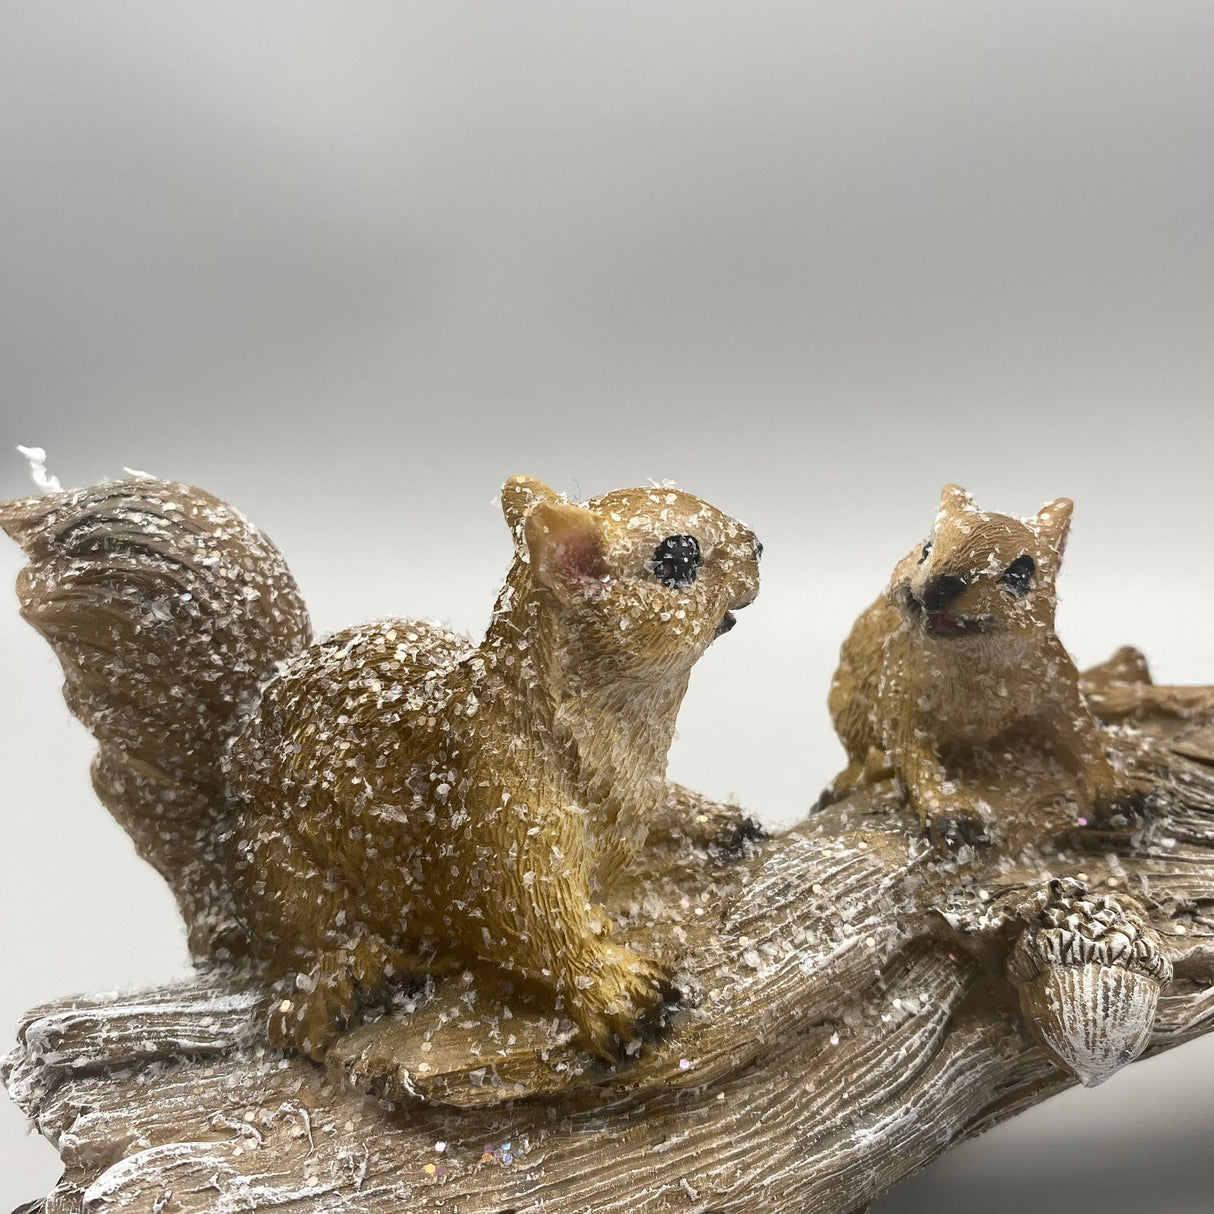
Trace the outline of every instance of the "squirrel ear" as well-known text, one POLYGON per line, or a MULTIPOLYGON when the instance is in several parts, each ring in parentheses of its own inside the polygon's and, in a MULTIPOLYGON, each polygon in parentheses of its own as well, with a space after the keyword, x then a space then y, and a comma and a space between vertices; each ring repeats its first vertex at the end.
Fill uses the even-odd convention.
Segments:
POLYGON ((561 502, 562 497, 542 482, 532 477, 518 475, 507 480, 502 488, 500 497, 504 517, 517 543, 521 541, 524 521, 529 511, 540 501, 561 502))
POLYGON ((537 584, 549 589, 566 604, 600 586, 608 571, 598 521, 591 512, 581 507, 558 501, 541 500, 533 506, 524 520, 523 531, 533 576, 537 584))
POLYGON ((967 510, 976 508, 974 500, 968 492, 956 484, 949 484, 944 486, 941 493, 940 508, 941 513, 967 510))
POLYGON ((1033 528, 1039 536, 1055 552, 1055 566, 1060 565, 1065 548, 1073 510, 1072 499, 1060 498, 1046 504, 1033 519, 1033 528))

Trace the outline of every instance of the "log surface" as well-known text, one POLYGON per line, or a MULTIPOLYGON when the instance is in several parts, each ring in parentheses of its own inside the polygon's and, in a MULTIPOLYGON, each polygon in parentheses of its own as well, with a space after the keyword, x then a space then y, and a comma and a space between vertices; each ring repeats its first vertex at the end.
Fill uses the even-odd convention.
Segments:
POLYGON ((148 992, 59 1002, 29 1012, 3 1071, 11 1096, 62 1154, 64 1179, 43 1205, 47 1214, 285 1209, 308 1213, 448 1210, 452 1214, 762 1211, 856 1211, 944 1150, 1074 1082, 1029 1033, 1004 967, 1021 909, 1053 880, 1133 900, 1157 936, 1175 977, 1161 995, 1147 1053, 1173 1047, 1214 1027, 1214 735, 1209 695, 1142 696, 1110 689, 1116 747, 1152 801, 1144 820, 1011 853, 998 847, 950 857, 930 849, 887 788, 832 804, 782 836, 725 850, 703 845, 706 824, 733 822, 735 812, 672 788, 671 814, 701 828, 656 832, 637 877, 615 908, 616 934, 672 964, 689 999, 657 1039, 612 1070, 574 1047, 571 1025, 549 1010, 503 999, 492 974, 470 972, 408 995, 340 1040, 326 1068, 265 1049, 261 1028, 272 993, 249 974, 216 971, 148 992))

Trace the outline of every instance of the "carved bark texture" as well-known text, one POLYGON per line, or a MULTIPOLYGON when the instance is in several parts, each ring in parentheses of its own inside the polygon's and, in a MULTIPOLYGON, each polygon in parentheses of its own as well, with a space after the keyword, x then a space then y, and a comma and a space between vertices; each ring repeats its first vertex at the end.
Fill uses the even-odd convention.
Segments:
MULTIPOLYGON (((1105 689, 1120 757, 1152 799, 1145 818, 1014 853, 1000 846, 949 858, 928 848, 890 790, 848 798, 783 835, 724 854, 693 842, 712 831, 657 833, 617 913, 617 936, 674 963, 694 1005, 675 1014, 658 1040, 612 1071, 571 1046, 572 1026, 538 1005, 504 1004, 491 974, 468 973, 413 996, 342 1038, 326 1070, 259 1045, 271 992, 246 975, 212 972, 187 983, 106 999, 70 999, 29 1012, 5 1071, 9 1092, 61 1154, 66 1172, 43 1206, 47 1214, 285 1209, 303 1212, 447 1211, 453 1214, 769 1211, 854 1212, 944 1150, 1073 1083, 1026 998, 1058 969, 1058 989, 1093 990, 1098 966, 1112 973, 1102 1000, 1126 997, 1145 1024, 1141 1040, 1079 1004, 1096 1083, 1144 1043, 1148 1053, 1172 1047, 1214 1027, 1214 733, 1203 697, 1141 686, 1141 694, 1105 689), (1150 981, 1149 1010, 1133 1000, 1150 981)), ((671 809, 693 824, 733 813, 674 788, 671 809)))

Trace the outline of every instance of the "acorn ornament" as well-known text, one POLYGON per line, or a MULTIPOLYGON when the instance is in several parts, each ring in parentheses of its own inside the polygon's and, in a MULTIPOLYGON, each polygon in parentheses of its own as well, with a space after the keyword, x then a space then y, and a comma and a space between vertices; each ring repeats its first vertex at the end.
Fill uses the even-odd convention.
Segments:
POLYGON ((1033 1034, 1056 1063, 1088 1087, 1096 1087, 1141 1054, 1149 1042, 1161 990, 1171 982, 1172 968, 1156 933, 1129 901, 1091 892, 1080 881, 1051 882, 1049 901, 1018 937, 1008 959, 1008 976, 1019 991, 1021 1010, 1033 1034))

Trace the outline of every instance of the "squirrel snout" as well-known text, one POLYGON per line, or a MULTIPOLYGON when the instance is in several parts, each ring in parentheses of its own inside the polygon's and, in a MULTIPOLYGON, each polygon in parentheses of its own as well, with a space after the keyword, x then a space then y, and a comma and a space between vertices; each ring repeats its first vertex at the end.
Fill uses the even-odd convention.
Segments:
POLYGON ((728 603, 728 609, 731 611, 739 611, 749 606, 755 601, 758 596, 758 586, 747 589, 745 593, 735 598, 728 603))
POLYGON ((965 590, 967 583, 961 578, 948 575, 942 575, 930 579, 925 585, 921 597, 921 602, 924 609, 930 612, 942 611, 965 590))

